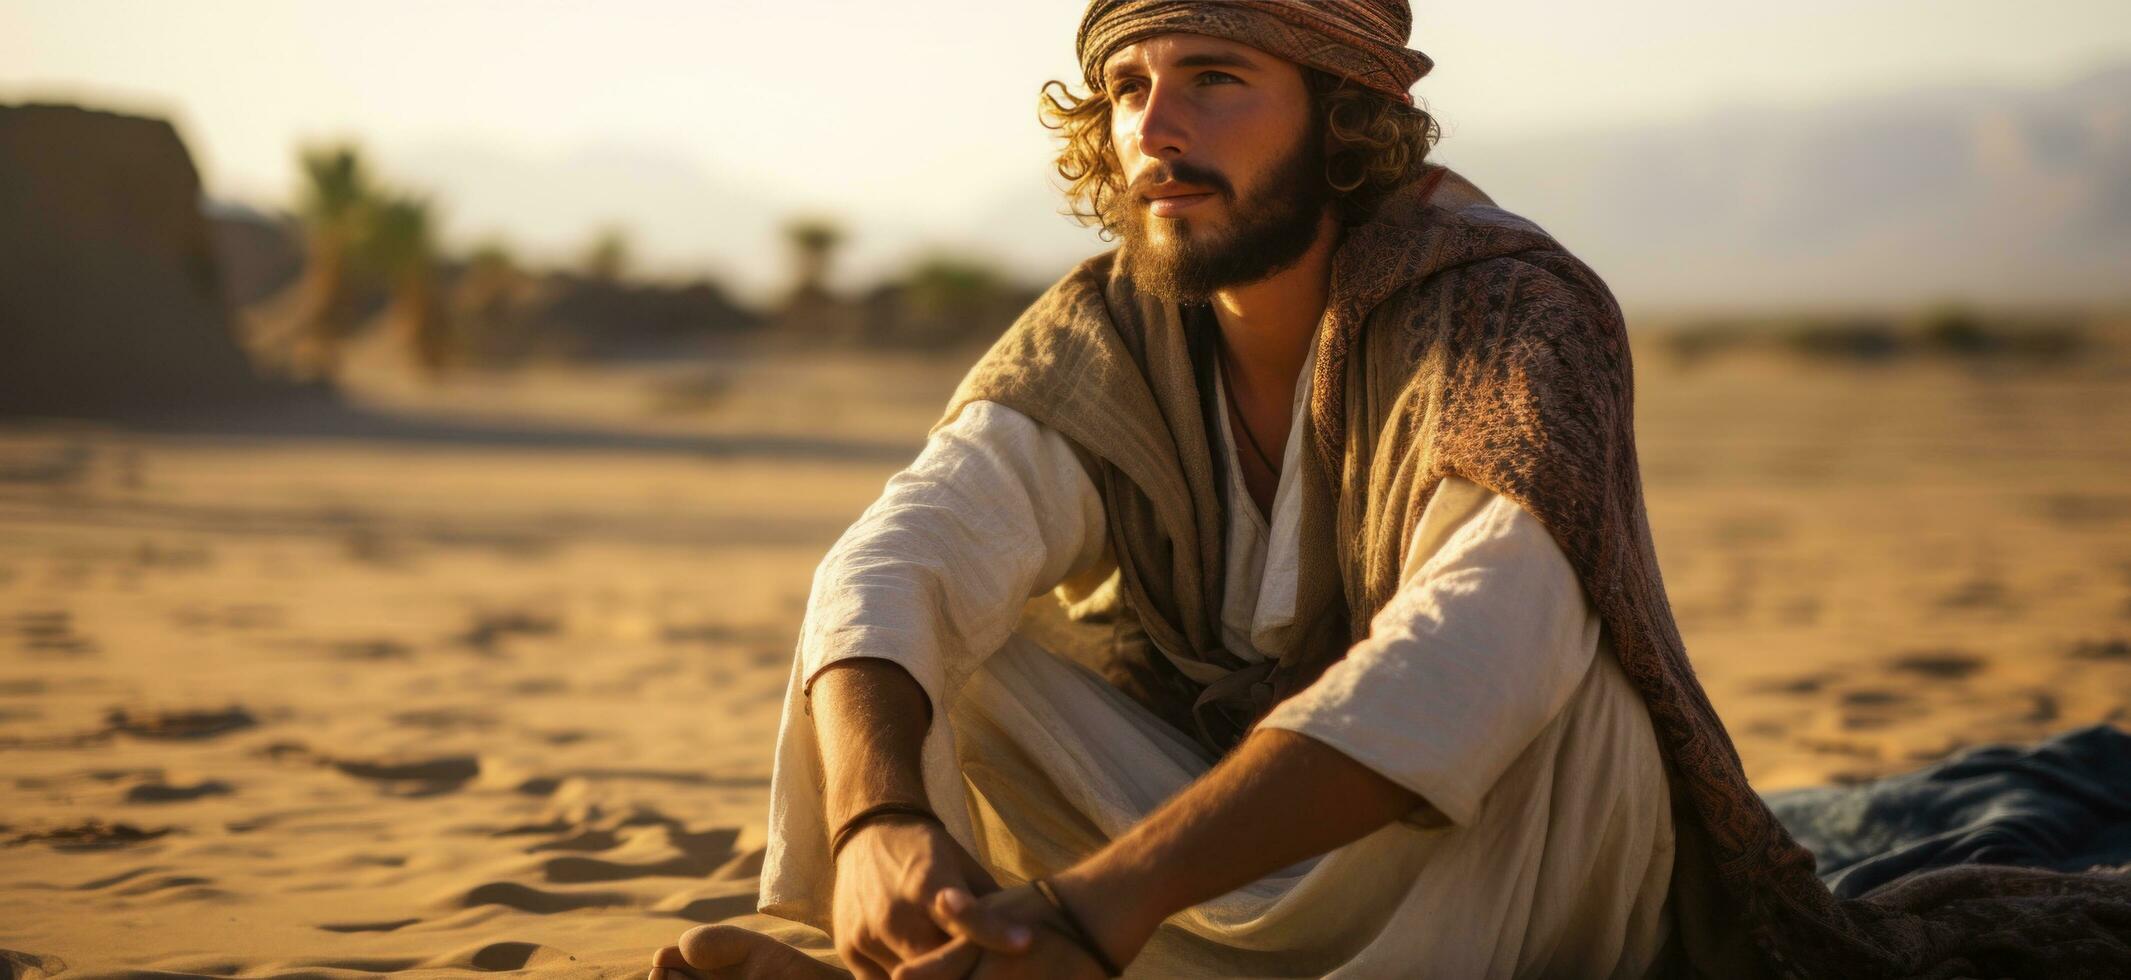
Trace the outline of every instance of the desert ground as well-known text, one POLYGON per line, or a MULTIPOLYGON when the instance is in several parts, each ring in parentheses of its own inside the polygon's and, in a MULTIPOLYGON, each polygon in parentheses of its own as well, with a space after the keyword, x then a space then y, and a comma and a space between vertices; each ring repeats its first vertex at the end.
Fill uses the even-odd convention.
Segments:
MULTIPOLYGON (((229 415, 142 428, 22 418, 0 423, 0 917, 1 977, 147 975, 350 977, 394 971, 511 971, 548 976, 628 976, 695 923, 734 921, 826 953, 824 936, 753 912, 778 712, 812 572, 823 551, 917 448, 967 357, 786 353, 711 366, 540 370, 425 388, 380 370, 348 383, 355 409, 229 415)), ((1902 772, 1971 744, 2030 740, 2131 712, 2131 335, 2119 324, 2073 361, 2051 365, 1919 355, 1872 361, 1745 350, 1683 364, 1647 333, 1637 339, 1639 445, 1654 535, 1688 648, 1757 785, 1765 791, 1902 772)))

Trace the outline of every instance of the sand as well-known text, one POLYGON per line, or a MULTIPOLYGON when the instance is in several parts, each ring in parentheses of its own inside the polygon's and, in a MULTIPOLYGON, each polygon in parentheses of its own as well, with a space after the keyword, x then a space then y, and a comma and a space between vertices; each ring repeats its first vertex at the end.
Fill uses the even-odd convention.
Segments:
MULTIPOLYGON (((850 356, 696 371, 549 371, 424 391, 381 374, 355 386, 369 417, 222 418, 203 430, 147 432, 68 423, 0 423, 0 868, 0 944, 15 976, 137 974, 354 976, 385 971, 519 971, 546 976, 627 976, 693 924, 731 920, 825 952, 821 935, 753 913, 774 737, 797 624, 818 557, 914 449, 959 372, 952 362, 850 356)), ((1758 786, 1766 790, 1899 772, 1973 743, 2034 738, 2131 714, 2131 359, 2116 349, 2059 369, 1911 361, 1872 366, 1739 353, 1683 369, 1640 340, 1638 422, 1653 529, 1689 649, 1758 786)))

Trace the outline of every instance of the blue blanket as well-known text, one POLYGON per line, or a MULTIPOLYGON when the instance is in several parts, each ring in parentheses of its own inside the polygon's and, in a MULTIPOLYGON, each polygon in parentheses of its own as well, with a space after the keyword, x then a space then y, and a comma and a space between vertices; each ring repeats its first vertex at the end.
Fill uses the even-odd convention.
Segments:
POLYGON ((1922 870, 1963 863, 2008 864, 2067 871, 2131 862, 2131 734, 2106 724, 2067 731, 2033 746, 1994 745, 1975 747, 1915 771, 1855 785, 1815 787, 1764 794, 1764 799, 1799 842, 1816 854, 1818 873, 1838 897, 1856 897, 1898 877, 1922 870))

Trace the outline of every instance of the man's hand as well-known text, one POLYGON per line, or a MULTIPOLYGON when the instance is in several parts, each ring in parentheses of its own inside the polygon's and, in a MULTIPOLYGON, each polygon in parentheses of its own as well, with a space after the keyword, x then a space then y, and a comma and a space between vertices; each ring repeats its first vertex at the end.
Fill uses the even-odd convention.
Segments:
MULTIPOLYGON (((886 980, 898 965, 930 952, 952 938, 929 914, 941 890, 952 888, 963 894, 987 895, 999 891, 999 885, 974 857, 937 825, 915 817, 897 816, 870 821, 855 831, 838 856, 832 902, 832 934, 837 951, 860 980, 886 980)), ((1012 936, 1001 933, 996 940, 1013 948, 1025 948, 1030 937, 1024 934, 1016 945, 1012 936)))
MULTIPOLYGON (((1330 746, 1309 737, 1281 729, 1259 729, 1202 776, 1099 851, 1048 878, 1102 949, 1121 965, 1129 963, 1171 914, 1231 891, 1269 873, 1355 840, 1425 803, 1421 797, 1330 746)), ((1061 952, 1042 957, 1034 947, 1024 956, 999 947, 1004 926, 1043 922, 1059 914, 1033 887, 1024 886, 978 897, 963 907, 964 898, 948 892, 931 908, 936 924, 956 938, 894 974, 919 980, 967 975, 983 978, 1018 976, 1099 976, 1094 960, 1050 928, 1039 929, 1037 943, 1061 952)))
POLYGON ((926 957, 906 962, 891 974, 892 980, 947 980, 951 978, 971 978, 975 980, 1102 980, 1106 976, 1093 959, 1068 940, 1053 931, 1041 931, 1027 952, 1020 954, 1004 954, 984 948, 962 938, 952 940, 926 957))
POLYGON ((1099 980, 1105 975, 1096 960, 1063 934, 1066 924, 1049 902, 1029 884, 977 896, 954 889, 943 889, 930 907, 933 920, 953 937, 927 954, 904 962, 891 975, 892 980, 951 980, 966 977, 1006 980, 1010 978, 1045 978, 1049 980, 1099 980), (1027 930, 1034 938, 1026 943, 1015 943, 1011 937, 1019 930, 1027 930))

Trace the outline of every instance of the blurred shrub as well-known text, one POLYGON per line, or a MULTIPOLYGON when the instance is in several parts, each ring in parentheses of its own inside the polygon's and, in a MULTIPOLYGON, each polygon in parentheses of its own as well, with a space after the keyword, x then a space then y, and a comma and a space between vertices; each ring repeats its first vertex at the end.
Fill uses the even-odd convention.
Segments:
POLYGON ((1961 304, 1943 303, 1928 308, 1918 316, 1916 328, 1927 350, 1967 358, 1995 357, 2029 361, 2062 361, 2082 351, 2087 343, 2087 336, 2075 320, 2062 316, 2000 314, 1993 317, 1961 304))
POLYGON ((1992 348, 1994 338, 1977 313, 1966 306, 1955 304, 1941 304, 1928 309, 1920 316, 1918 331, 1927 348, 1955 354, 1977 354, 1987 352, 1992 348))
POLYGON ((996 337, 1035 299, 1036 291, 1021 286, 996 267, 980 259, 936 254, 917 261, 903 275, 872 290, 864 299, 864 340, 875 346, 937 348, 988 342, 996 337))
POLYGON ((1780 331, 1785 343, 1794 351, 1810 357, 1831 357, 1858 361, 1881 362, 1904 353, 1910 343, 1890 321, 1868 316, 1849 316, 1822 320, 1806 320, 1780 331))
POLYGON ((586 277, 597 281, 614 282, 621 280, 627 273, 634 253, 627 233, 623 228, 611 226, 600 231, 587 247, 582 260, 582 268, 586 277))
POLYGON ((1682 367, 1692 367, 1716 355, 1736 349, 1752 339, 1749 324, 1733 319, 1717 319, 1691 322, 1666 331, 1663 335, 1663 342, 1674 363, 1682 367))
POLYGON ((1960 303, 1937 303, 1910 314, 1768 315, 1694 320, 1664 332, 1662 343, 1676 365, 1691 367, 1728 352, 1751 349, 1777 349, 1810 359, 1876 364, 1916 357, 1945 357, 1976 364, 2003 363, 2052 363, 2066 361, 2091 347, 2088 331, 2078 318, 2051 314, 1985 311, 1960 303))

